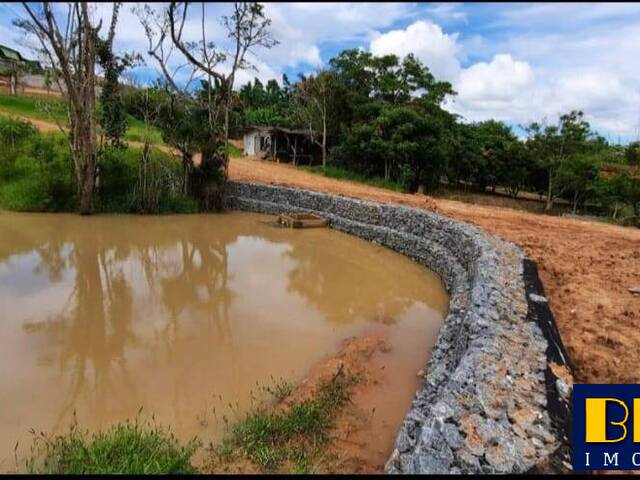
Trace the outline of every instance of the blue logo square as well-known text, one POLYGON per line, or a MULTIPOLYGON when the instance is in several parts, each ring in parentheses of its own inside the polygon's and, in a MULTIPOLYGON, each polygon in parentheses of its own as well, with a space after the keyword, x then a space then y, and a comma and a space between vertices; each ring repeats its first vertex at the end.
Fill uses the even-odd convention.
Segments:
POLYGON ((573 470, 640 470, 640 384, 575 384, 573 392, 573 470), (637 416, 637 434, 633 426, 637 416))

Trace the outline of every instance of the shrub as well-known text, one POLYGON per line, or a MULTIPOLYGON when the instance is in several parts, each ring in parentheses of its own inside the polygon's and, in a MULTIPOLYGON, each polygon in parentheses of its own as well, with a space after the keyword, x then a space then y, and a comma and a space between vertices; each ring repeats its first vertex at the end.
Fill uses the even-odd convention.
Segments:
POLYGON ((5 175, 10 173, 19 154, 23 151, 25 146, 32 137, 36 135, 36 130, 31 123, 17 118, 0 117, 0 144, 3 146, 0 149, 0 171, 5 175))

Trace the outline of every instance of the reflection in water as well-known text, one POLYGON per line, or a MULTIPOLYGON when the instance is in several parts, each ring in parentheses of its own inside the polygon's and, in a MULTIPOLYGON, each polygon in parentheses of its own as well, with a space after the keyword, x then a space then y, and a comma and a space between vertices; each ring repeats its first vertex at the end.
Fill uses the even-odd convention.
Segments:
POLYGON ((82 426, 95 429, 136 415, 140 407, 173 426, 180 435, 216 438, 222 416, 245 411, 257 386, 272 377, 299 380, 317 360, 337 349, 340 340, 362 332, 372 321, 392 326, 396 344, 388 366, 407 406, 415 385, 415 372, 425 360, 425 347, 432 344, 446 308, 447 297, 437 277, 397 254, 346 235, 324 229, 298 231, 282 230, 267 224, 263 215, 239 214, 154 217, 105 216, 88 218, 60 215, 0 213, 0 471, 12 468, 14 443, 19 440, 28 452, 28 428, 55 432, 65 429, 75 411, 82 426))

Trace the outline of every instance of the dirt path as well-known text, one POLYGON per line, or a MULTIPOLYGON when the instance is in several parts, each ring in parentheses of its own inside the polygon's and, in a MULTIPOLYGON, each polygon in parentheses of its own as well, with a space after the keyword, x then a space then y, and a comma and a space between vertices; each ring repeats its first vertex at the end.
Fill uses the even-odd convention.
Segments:
POLYGON ((410 195, 320 176, 287 165, 244 158, 234 159, 230 163, 230 175, 232 179, 299 187, 348 196, 401 204, 434 210, 451 217, 475 224, 494 234, 517 244, 538 262, 541 276, 563 339, 576 366, 577 381, 597 383, 640 383, 640 378, 640 327, 640 296, 630 294, 629 287, 640 286, 640 230, 609 225, 604 223, 540 215, 504 208, 474 205, 419 195, 410 195))

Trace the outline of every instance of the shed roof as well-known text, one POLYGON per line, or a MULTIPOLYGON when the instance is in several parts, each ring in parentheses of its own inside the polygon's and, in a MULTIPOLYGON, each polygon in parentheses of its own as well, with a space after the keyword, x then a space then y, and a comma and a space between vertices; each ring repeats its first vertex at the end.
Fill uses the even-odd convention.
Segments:
POLYGON ((246 129, 247 132, 253 131, 257 131, 271 133, 276 133, 278 132, 286 134, 293 135, 311 136, 312 134, 316 134, 316 132, 312 132, 307 129, 292 129, 283 127, 254 125, 252 126, 248 126, 246 129))

